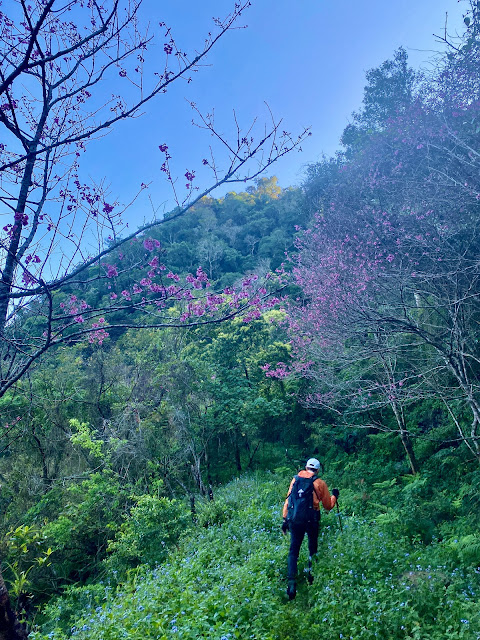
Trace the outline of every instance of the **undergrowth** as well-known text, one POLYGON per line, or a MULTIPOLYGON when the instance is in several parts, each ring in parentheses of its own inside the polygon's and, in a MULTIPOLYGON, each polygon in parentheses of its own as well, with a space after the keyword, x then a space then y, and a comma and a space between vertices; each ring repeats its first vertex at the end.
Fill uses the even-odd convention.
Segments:
POLYGON ((453 554, 450 541, 431 540, 427 545, 421 538, 402 534, 401 527, 385 518, 374 519, 355 514, 357 496, 353 490, 342 492, 342 531, 335 511, 323 515, 319 552, 314 565, 315 582, 309 587, 302 572, 307 560, 303 549, 299 564, 298 596, 290 603, 285 596, 288 540, 280 531, 282 501, 288 480, 287 475, 271 473, 240 478, 218 490, 214 502, 204 503, 199 511, 197 526, 185 534, 175 551, 153 569, 143 566, 129 572, 120 585, 114 571, 103 583, 72 589, 46 607, 31 640, 88 640, 193 640, 199 638, 207 640, 305 640, 316 639, 383 640, 480 640, 480 571, 474 564, 457 567, 458 555, 453 554))

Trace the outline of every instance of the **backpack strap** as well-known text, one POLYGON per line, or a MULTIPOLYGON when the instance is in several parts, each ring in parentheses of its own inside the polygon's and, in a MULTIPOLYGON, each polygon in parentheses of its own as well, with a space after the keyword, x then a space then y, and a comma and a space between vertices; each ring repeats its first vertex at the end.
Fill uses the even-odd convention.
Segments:
POLYGON ((293 479, 293 483, 292 483, 290 492, 288 496, 287 495, 287 499, 289 502, 290 504, 290 497, 292 494, 294 490, 294 485, 296 481, 300 479, 299 475, 297 474, 296 474, 293 479))
POLYGON ((300 479, 299 475, 297 474, 296 474, 293 479, 293 484, 292 482, 291 490, 289 496, 291 495, 291 494, 294 490, 294 485, 296 481, 300 479))

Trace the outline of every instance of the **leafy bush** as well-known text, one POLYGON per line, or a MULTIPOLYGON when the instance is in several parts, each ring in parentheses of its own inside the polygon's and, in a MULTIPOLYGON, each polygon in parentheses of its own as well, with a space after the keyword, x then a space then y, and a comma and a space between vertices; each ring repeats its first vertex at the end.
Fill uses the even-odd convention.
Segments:
POLYGON ((28 614, 30 596, 41 594, 45 587, 45 570, 51 563, 52 550, 48 545, 46 540, 39 529, 35 527, 24 525, 8 531, 1 543, 0 549, 3 560, 3 577, 8 587, 10 596, 14 599, 16 610, 28 614))
POLYGON ((128 499, 125 489, 121 487, 118 479, 112 472, 107 471, 100 473, 95 473, 83 482, 68 487, 65 497, 66 501, 57 517, 46 523, 42 528, 42 533, 54 551, 55 567, 55 576, 51 578, 58 584, 66 580, 84 580, 91 576, 96 576, 101 568, 101 561, 106 555, 107 546, 121 522, 121 517, 128 499))
POLYGON ((191 526, 191 515, 186 505, 182 501, 148 495, 143 495, 136 498, 136 502, 115 536, 114 540, 110 542, 107 550, 110 554, 106 561, 106 566, 111 570, 123 571, 141 564, 146 564, 153 568, 158 563, 166 559, 169 549, 177 543, 180 537, 191 526))

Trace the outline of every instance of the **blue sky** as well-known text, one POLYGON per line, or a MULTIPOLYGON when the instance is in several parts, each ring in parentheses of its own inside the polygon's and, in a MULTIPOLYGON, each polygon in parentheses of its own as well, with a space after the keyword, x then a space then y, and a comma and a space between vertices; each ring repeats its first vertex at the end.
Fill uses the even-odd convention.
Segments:
MULTIPOLYGON (((304 166, 321 158, 323 153, 331 156, 338 147, 338 140, 352 113, 361 104, 366 71, 377 66, 390 57, 399 46, 405 46, 413 67, 428 69, 436 52, 442 49, 433 36, 443 32, 447 11, 449 32, 461 31, 466 2, 447 0, 254 0, 243 21, 249 28, 232 31, 221 40, 191 84, 180 83, 164 96, 147 107, 142 118, 120 125, 104 139, 91 145, 83 163, 83 172, 98 181, 104 176, 111 189, 111 200, 128 201, 142 182, 151 183, 149 190, 134 204, 129 213, 130 228, 152 218, 152 205, 159 211, 168 211, 173 205, 171 191, 159 171, 162 159, 157 145, 167 143, 173 155, 174 168, 182 177, 186 170, 198 169, 197 185, 202 188, 208 186, 208 176, 201 172, 201 161, 210 143, 210 138, 190 125, 192 114, 187 100, 194 100, 203 111, 215 108, 216 119, 222 132, 232 131, 232 113, 234 108, 241 123, 247 125, 256 117, 261 121, 268 120, 265 100, 277 118, 283 118, 283 127, 294 133, 309 125, 313 134, 303 146, 303 153, 291 153, 267 173, 277 175, 282 187, 300 183, 304 166)), ((187 52, 201 47, 205 34, 211 28, 213 16, 223 16, 232 6, 228 0, 176 1, 144 0, 142 18, 155 31, 160 20, 171 26, 178 42, 187 52)), ((157 48, 151 48, 148 54, 151 60, 162 52, 163 38, 160 34, 157 48)))

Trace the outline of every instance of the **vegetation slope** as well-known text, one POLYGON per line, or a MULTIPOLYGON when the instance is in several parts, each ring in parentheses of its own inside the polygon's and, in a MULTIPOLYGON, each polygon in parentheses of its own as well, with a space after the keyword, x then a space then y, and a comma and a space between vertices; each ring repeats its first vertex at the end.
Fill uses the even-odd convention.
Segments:
MULTIPOLYGON (((281 535, 279 524, 282 499, 289 476, 284 468, 269 473, 251 474, 230 482, 219 491, 214 502, 204 502, 199 513, 197 525, 183 535, 176 550, 154 568, 141 567, 130 573, 127 581, 117 586, 112 573, 95 586, 71 589, 66 596, 49 605, 45 613, 47 620, 32 637, 36 640, 76 638, 80 639, 115 640, 121 638, 166 640, 203 638, 213 640, 248 638, 260 640, 296 640, 346 638, 357 640, 392 639, 478 639, 480 626, 479 600, 480 580, 478 569, 457 567, 450 547, 437 541, 425 544, 416 536, 408 536, 384 517, 372 517, 375 509, 356 515, 355 509, 361 496, 353 489, 343 491, 341 517, 333 511, 323 515, 319 552, 314 564, 315 581, 310 587, 300 575, 297 599, 290 603, 285 596, 285 580, 288 540, 281 535)), ((418 489, 416 480, 404 479, 400 490, 413 496, 418 489)), ((306 566, 304 548, 298 567, 306 566)))

